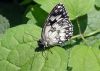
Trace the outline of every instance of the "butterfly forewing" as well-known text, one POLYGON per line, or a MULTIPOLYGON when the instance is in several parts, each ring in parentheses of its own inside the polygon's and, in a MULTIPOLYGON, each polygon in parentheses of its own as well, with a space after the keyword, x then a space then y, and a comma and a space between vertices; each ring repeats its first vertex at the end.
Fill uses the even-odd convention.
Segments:
POLYGON ((62 43, 66 41, 67 40, 69 40, 73 33, 73 27, 69 19, 69 16, 68 16, 63 4, 57 4, 53 9, 49 15, 46 21, 42 31, 41 42, 41 44, 45 47, 47 47, 51 45, 62 43))

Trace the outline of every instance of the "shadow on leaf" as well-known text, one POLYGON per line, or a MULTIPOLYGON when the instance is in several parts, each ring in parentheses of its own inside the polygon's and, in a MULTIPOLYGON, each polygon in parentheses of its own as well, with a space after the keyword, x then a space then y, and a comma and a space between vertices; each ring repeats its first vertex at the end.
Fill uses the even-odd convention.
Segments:
POLYGON ((40 27, 42 27, 45 22, 46 18, 48 15, 48 13, 44 11, 44 10, 40 8, 40 5, 36 5, 35 4, 34 9, 32 12, 33 15, 36 21, 37 21, 36 24, 37 25, 40 27))

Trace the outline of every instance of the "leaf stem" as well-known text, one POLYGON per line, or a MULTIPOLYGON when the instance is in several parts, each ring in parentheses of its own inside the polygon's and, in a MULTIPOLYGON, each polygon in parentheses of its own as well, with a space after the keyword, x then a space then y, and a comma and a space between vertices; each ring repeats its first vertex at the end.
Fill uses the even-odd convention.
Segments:
POLYGON ((88 45, 86 41, 86 40, 81 32, 81 30, 78 18, 77 19, 77 24, 79 31, 81 37, 85 43, 87 45, 88 45))
MULTIPOLYGON (((92 36, 98 33, 100 33, 100 30, 97 30, 93 32, 88 34, 83 34, 84 36, 84 38, 92 36)), ((77 39, 75 38, 81 37, 81 35, 77 35, 75 36, 74 36, 70 39, 77 39)))

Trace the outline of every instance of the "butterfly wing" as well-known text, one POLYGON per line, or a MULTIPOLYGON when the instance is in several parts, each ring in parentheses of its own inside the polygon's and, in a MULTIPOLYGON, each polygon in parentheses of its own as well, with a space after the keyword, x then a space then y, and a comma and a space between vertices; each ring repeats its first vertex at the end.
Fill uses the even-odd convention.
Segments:
POLYGON ((62 43, 66 41, 67 40, 69 40, 73 33, 73 27, 71 21, 69 20, 69 16, 68 16, 63 4, 57 4, 53 9, 48 17, 42 30, 41 43, 44 47, 47 47, 51 45, 62 43))

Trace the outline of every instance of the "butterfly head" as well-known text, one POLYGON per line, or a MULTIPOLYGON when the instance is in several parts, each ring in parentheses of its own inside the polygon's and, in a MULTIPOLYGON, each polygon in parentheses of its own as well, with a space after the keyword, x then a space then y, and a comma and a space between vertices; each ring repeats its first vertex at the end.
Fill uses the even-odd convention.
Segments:
POLYGON ((40 48, 44 48, 45 46, 44 42, 40 39, 38 42, 39 49, 40 48))

